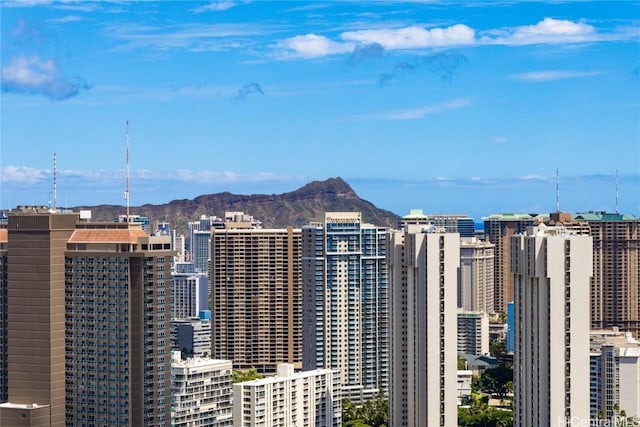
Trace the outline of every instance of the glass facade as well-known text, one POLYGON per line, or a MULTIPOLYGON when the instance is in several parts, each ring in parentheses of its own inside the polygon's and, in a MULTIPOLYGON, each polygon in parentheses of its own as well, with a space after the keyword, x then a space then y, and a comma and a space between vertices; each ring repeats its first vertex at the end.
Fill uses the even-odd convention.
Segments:
POLYGON ((303 229, 303 270, 304 304, 307 309, 303 311, 304 339, 303 369, 323 368, 340 370, 344 396, 357 402, 373 396, 380 390, 388 388, 388 281, 386 263, 386 229, 362 223, 359 213, 327 213, 323 226, 308 226, 303 229))

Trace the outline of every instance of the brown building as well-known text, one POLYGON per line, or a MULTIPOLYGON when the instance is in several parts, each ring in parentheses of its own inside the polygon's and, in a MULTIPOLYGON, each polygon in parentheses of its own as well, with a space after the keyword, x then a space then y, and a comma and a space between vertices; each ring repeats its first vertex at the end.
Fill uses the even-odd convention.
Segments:
POLYGON ((292 363, 299 369, 302 360, 301 299, 301 229, 274 229, 234 228, 228 224, 226 229, 211 229, 211 256, 210 271, 212 330, 212 358, 233 360, 234 368, 242 369, 254 367, 261 372, 275 372, 278 363, 292 363))
POLYGON ((514 300, 514 285, 513 276, 510 270, 510 240, 511 236, 524 232, 528 226, 533 225, 539 215, 533 214, 504 213, 502 214, 496 214, 483 218, 485 238, 495 245, 494 270, 494 311, 507 313, 507 303, 514 300))
POLYGON ((137 223, 80 223, 69 240, 65 257, 66 279, 66 369, 67 425, 126 426, 170 426, 171 379, 170 374, 170 267, 171 257, 170 236, 148 236, 137 223))
POLYGON ((613 214, 602 212, 577 213, 574 219, 588 222, 593 242, 593 277, 591 281, 591 327, 595 329, 607 329, 616 327, 624 331, 632 331, 636 337, 640 337, 640 218, 632 215, 613 214))
POLYGON ((8 235, 6 228, 1 228, 6 224, 0 224, 0 403, 6 402, 8 398, 8 390, 7 351, 7 332, 6 328, 7 320, 7 257, 8 235))
MULTIPOLYGON (((9 213, 6 252, 7 320, 5 324, 8 341, 8 403, 0 404, 0 425, 33 426, 89 425, 94 426, 170 426, 170 389, 169 294, 171 249, 169 236, 149 236, 135 223, 102 223, 81 221, 77 213, 55 211, 45 207, 21 207, 9 213)), ((0 231, 0 251, 3 244, 0 231)))

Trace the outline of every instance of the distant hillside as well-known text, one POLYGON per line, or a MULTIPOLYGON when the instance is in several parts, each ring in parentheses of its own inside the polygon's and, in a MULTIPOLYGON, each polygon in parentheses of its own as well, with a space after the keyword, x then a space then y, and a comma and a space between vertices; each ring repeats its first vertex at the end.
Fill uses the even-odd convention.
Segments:
MULTIPOLYGON (((314 181, 294 191, 276 195, 238 195, 227 192, 199 196, 192 200, 174 200, 164 205, 154 205, 148 204, 130 208, 131 214, 150 217, 152 221, 169 222, 171 226, 177 229, 179 234, 186 234, 188 229, 187 222, 196 220, 202 215, 215 215, 222 218, 225 211, 242 211, 263 222, 264 228, 278 228, 290 226, 300 227, 312 221, 322 221, 326 211, 361 211, 364 221, 381 226, 393 227, 397 225, 398 216, 392 212, 378 208, 371 203, 360 198, 346 182, 340 178, 331 178, 324 181, 314 181)), ((74 209, 91 209, 93 219, 104 220, 111 220, 124 213, 124 207, 116 205, 80 206, 74 209)))

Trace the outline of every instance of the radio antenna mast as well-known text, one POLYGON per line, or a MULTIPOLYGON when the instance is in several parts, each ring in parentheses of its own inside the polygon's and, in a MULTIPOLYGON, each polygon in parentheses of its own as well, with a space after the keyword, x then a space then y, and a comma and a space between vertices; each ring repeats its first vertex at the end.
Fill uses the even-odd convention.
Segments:
POLYGON ((124 194, 124 198, 126 202, 126 222, 130 222, 130 214, 129 181, 130 177, 129 173, 129 124, 127 119, 126 124, 126 186, 124 194))
POLYGON ((559 170, 557 167, 556 174, 556 212, 560 213, 560 201, 559 182, 559 170))
POLYGON ((53 156, 53 210, 56 211, 57 209, 57 172, 56 157, 56 153, 54 153, 53 156))

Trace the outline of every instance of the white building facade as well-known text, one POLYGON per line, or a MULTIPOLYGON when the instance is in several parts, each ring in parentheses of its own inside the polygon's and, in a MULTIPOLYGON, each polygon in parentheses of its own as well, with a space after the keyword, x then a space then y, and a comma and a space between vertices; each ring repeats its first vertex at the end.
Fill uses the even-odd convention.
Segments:
POLYGON ((171 316, 172 319, 181 319, 197 317, 200 311, 208 309, 209 282, 206 274, 200 273, 182 273, 174 272, 171 276, 171 295, 172 299, 171 316))
POLYGON ((173 352, 171 368, 172 382, 172 405, 171 418, 173 427, 221 427, 233 425, 232 414, 232 362, 227 360, 217 360, 205 358, 192 358, 180 361, 180 352, 173 352))
POLYGON ((514 384, 514 425, 521 427, 563 425, 568 422, 589 422, 589 285, 592 268, 592 237, 567 234, 565 229, 541 225, 537 227, 530 227, 527 232, 511 237, 511 270, 514 275, 515 313, 514 384))
POLYGON ((590 340, 591 347, 590 360, 590 403, 592 419, 602 418, 607 420, 611 420, 622 411, 629 417, 640 417, 640 342, 634 339, 631 332, 621 332, 616 328, 612 330, 592 330, 590 340))
POLYGON ((480 312, 458 311, 457 316, 457 348, 458 354, 485 355, 489 354, 489 316, 484 312, 480 312))
POLYGON ((293 364, 279 364, 277 368, 277 376, 237 383, 233 385, 233 427, 340 427, 342 423, 342 410, 339 375, 339 371, 324 369, 294 373, 293 364))
POLYGON ((456 386, 457 372, 457 320, 456 294, 457 272, 459 265, 460 242, 458 233, 427 233, 422 231, 422 227, 409 224, 403 231, 390 231, 388 257, 390 284, 390 362, 390 425, 394 427, 405 426, 451 426, 457 424, 456 386))

